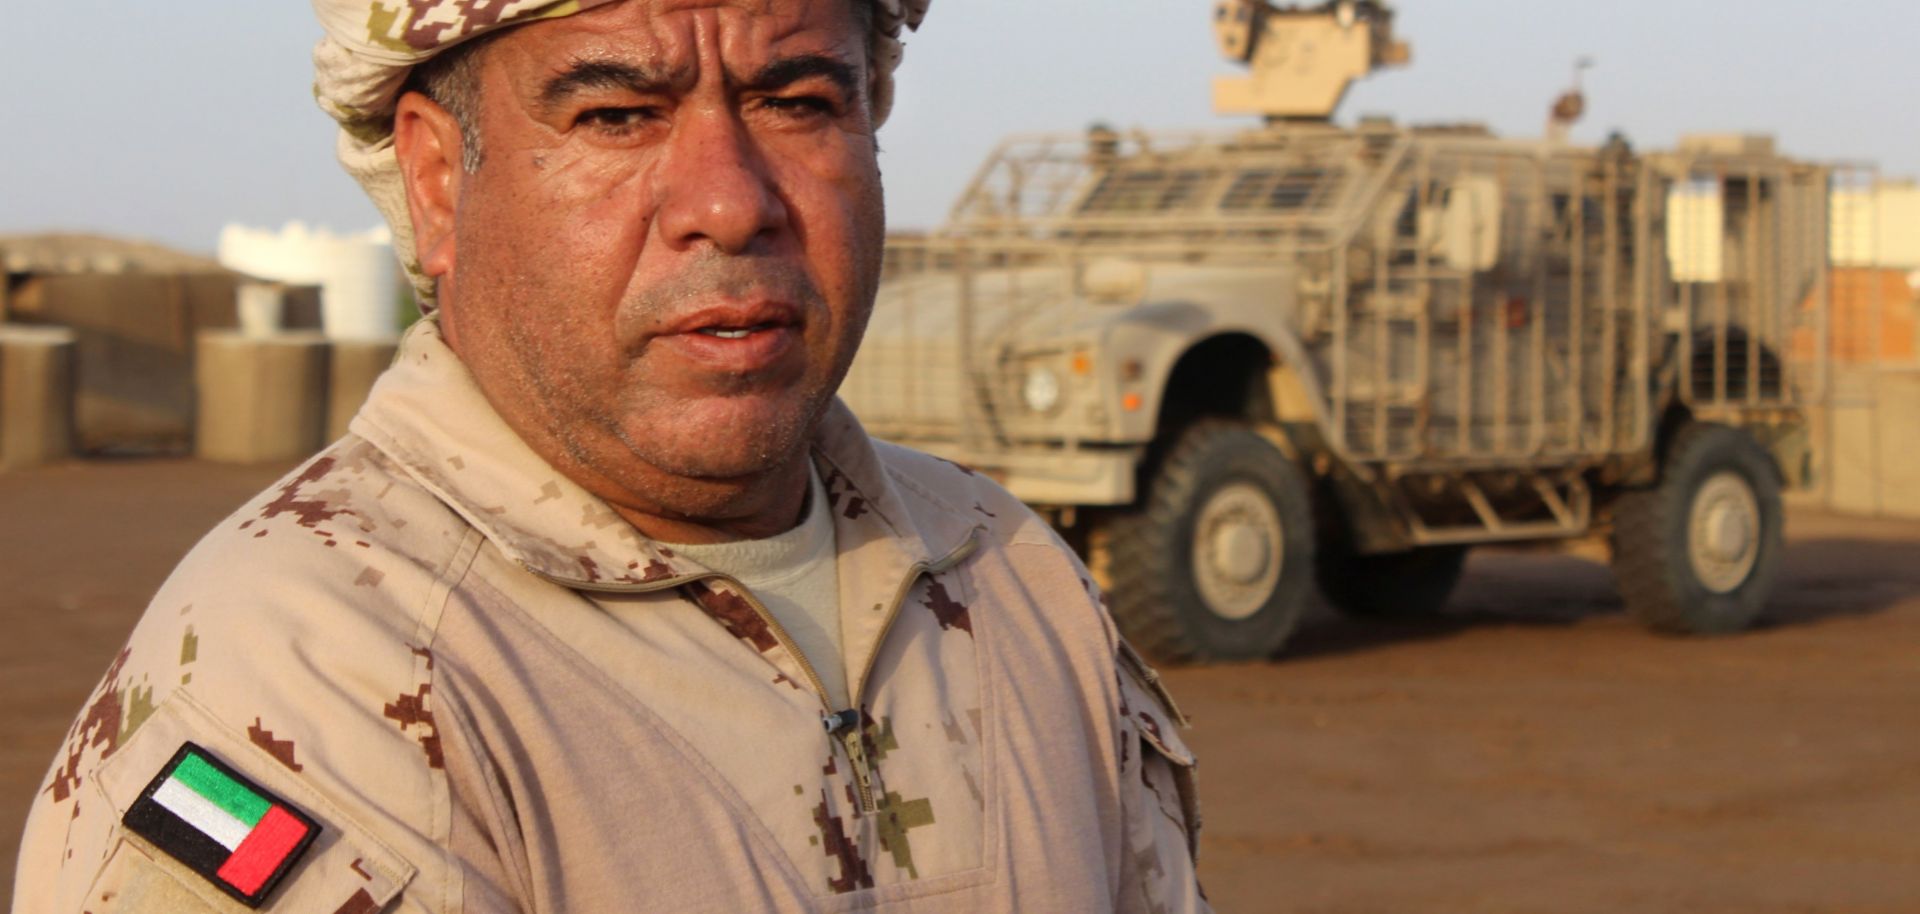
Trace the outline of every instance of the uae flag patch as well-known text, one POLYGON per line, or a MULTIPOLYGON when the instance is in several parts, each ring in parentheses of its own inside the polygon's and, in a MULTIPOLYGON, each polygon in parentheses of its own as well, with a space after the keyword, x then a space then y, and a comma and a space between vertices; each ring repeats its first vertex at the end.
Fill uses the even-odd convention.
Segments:
POLYGON ((143 791, 122 819, 125 826, 250 908, 258 908, 314 841, 321 828, 311 817, 255 784, 194 743, 187 742, 143 791))

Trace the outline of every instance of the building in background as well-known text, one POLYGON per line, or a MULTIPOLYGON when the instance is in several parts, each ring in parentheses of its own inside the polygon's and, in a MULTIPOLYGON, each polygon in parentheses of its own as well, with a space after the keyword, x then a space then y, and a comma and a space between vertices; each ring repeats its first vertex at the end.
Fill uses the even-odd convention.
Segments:
POLYGON ((1863 170, 1836 184, 1832 198, 1830 322, 1829 356, 1838 364, 1914 363, 1920 355, 1920 268, 1920 187, 1911 180, 1879 180, 1869 171, 1863 170))
POLYGON ((1920 518, 1920 465, 1912 457, 1920 448, 1920 188, 1911 180, 1885 179, 1869 166, 1838 171, 1831 197, 1830 279, 1825 302, 1809 302, 1805 308, 1827 308, 1826 339, 1796 338, 1793 358, 1819 366, 1814 413, 1816 448, 1826 456, 1821 494, 1826 505, 1849 513, 1920 518))

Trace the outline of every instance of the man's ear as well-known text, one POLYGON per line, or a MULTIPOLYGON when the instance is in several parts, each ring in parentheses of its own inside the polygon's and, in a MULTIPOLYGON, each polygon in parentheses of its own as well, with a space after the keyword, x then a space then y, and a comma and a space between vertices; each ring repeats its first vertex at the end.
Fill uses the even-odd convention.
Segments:
POLYGON ((408 201, 417 258, 423 272, 429 277, 444 278, 451 274, 455 257, 454 239, 455 211, 464 174, 462 162, 462 132, 459 123, 448 111, 421 93, 408 91, 397 102, 394 126, 394 147, 408 201))

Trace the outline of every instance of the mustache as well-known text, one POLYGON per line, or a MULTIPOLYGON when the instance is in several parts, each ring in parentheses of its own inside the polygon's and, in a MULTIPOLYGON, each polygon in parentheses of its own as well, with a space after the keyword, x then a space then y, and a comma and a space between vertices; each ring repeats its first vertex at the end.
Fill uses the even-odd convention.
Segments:
POLYGON ((764 301, 781 302, 795 306, 803 313, 816 313, 825 307, 825 298, 802 265, 782 258, 745 257, 710 251, 687 264, 672 278, 642 291, 627 304, 629 315, 641 324, 652 327, 670 323, 675 317, 717 301, 749 302, 764 301))

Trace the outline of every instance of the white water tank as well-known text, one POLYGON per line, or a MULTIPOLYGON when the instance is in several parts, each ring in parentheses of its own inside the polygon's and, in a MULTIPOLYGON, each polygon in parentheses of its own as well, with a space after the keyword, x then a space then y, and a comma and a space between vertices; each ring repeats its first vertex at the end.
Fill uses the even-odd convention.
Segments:
POLYGON ((321 288, 322 327, 326 336, 336 339, 383 340, 397 337, 397 306, 401 293, 389 229, 382 227, 352 234, 337 234, 325 228, 310 228, 296 220, 277 231, 230 224, 221 231, 217 255, 222 266, 257 277, 292 284, 315 285, 321 288))
POLYGON ((1910 180, 1862 180, 1835 183, 1830 199, 1831 224, 1830 257, 1836 266, 1911 270, 1920 266, 1920 186, 1910 180))

